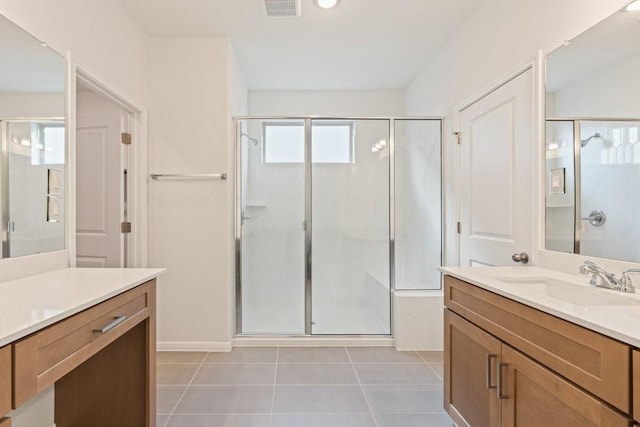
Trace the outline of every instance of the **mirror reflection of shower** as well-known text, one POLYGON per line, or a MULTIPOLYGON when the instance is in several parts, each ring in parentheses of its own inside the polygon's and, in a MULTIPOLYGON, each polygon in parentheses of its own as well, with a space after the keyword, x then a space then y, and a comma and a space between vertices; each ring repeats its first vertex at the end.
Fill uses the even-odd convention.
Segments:
POLYGON ((581 147, 586 147, 592 139, 597 139, 602 141, 606 148, 613 146, 613 142, 604 138, 599 132, 595 132, 594 134, 584 139, 581 139, 580 144, 581 142, 581 147))
POLYGON ((260 144, 260 140, 249 135, 250 134, 245 133, 241 133, 241 137, 245 137, 247 140, 253 144, 253 146, 257 146, 260 144))
POLYGON ((546 167, 547 171, 546 214, 546 249, 631 261, 637 260, 640 253, 640 225, 637 220, 637 190, 640 186, 640 121, 633 119, 603 120, 593 119, 548 119, 546 127, 546 167))

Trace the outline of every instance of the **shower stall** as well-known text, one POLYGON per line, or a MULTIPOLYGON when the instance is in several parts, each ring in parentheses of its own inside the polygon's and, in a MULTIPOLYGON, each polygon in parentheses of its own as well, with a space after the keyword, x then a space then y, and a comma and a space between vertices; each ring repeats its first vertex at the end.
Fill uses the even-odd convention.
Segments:
POLYGON ((438 268, 442 259, 441 146, 441 120, 437 118, 236 117, 236 334, 241 335, 390 335, 392 312, 391 295, 394 289, 438 289, 442 286, 438 268))

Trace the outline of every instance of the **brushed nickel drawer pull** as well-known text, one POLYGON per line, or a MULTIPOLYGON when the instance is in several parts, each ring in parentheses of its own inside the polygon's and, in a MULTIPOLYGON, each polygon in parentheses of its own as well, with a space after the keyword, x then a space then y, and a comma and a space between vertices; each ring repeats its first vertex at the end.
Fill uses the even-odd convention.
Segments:
POLYGON ((93 329, 93 332, 97 333, 101 333, 103 334, 109 331, 125 321, 126 320, 126 316, 125 315, 121 315, 114 318, 114 320, 105 326, 101 329, 93 329))
POLYGON ((496 392, 498 399, 509 399, 508 395, 503 393, 503 368, 510 366, 508 365, 510 364, 500 362, 497 367, 497 387, 496 392))
POLYGON ((491 381, 492 377, 492 365, 495 360, 497 360, 497 355, 495 354, 487 354, 486 365, 486 388, 489 389, 493 389, 497 387, 496 385, 493 385, 491 381))

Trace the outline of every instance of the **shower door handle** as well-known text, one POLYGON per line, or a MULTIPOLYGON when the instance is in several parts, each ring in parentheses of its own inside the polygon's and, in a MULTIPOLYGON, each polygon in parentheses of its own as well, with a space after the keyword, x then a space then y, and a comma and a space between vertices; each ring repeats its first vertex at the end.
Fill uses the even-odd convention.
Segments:
POLYGON ((242 210, 241 213, 241 225, 244 225, 245 221, 252 218, 250 217, 252 216, 246 216, 244 212, 244 210, 242 210))

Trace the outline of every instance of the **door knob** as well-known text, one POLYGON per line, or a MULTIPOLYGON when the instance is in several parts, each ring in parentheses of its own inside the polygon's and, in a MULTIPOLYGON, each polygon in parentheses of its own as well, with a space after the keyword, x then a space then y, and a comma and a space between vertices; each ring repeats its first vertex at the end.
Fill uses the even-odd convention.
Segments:
POLYGON ((517 253, 512 255, 512 260, 515 262, 519 262, 523 264, 527 264, 529 261, 529 257, 527 253, 523 252, 521 253, 517 253))

